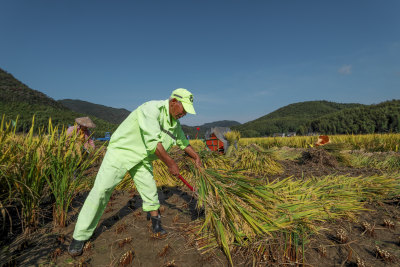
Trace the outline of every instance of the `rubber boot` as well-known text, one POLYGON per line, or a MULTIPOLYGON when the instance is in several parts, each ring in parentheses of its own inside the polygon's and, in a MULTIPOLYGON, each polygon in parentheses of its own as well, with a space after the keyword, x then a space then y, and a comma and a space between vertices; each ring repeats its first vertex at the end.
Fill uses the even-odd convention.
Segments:
POLYGON ((150 212, 147 212, 147 220, 150 220, 151 218, 152 224, 152 229, 153 235, 158 236, 156 237, 165 236, 167 233, 167 231, 162 228, 161 221, 161 213, 159 209, 158 211, 158 215, 156 216, 151 216, 150 212))
POLYGON ((161 217, 159 214, 156 216, 150 216, 152 223, 152 228, 153 234, 157 235, 158 236, 163 236, 167 234, 167 230, 166 232, 162 227, 161 222, 161 217))
MULTIPOLYGON (((147 212, 147 217, 146 217, 148 221, 152 218, 150 217, 152 217, 150 212, 147 212)), ((158 210, 157 210, 159 215, 161 215, 161 212, 159 208, 158 210)))
POLYGON ((69 246, 68 251, 69 254, 74 257, 82 255, 84 246, 87 241, 88 240, 82 241, 81 241, 73 239, 69 246))

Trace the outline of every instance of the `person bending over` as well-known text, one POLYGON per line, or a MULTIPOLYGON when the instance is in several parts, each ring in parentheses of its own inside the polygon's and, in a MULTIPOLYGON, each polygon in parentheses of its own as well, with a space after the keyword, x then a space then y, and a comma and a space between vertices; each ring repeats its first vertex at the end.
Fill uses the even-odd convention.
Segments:
POLYGON ((203 167, 199 156, 190 145, 183 132, 178 120, 188 113, 196 114, 193 105, 193 95, 186 89, 180 88, 173 91, 169 99, 158 101, 150 101, 143 104, 136 109, 124 120, 113 134, 96 178, 94 185, 84 203, 79 215, 68 251, 71 256, 78 256, 82 254, 84 245, 92 235, 102 215, 112 193, 117 184, 121 181, 127 172, 129 172, 143 201, 143 211, 147 211, 152 223, 152 232, 157 235, 164 235, 168 233, 162 228, 159 210, 160 205, 155 181, 153 177, 152 160, 161 159, 168 167, 169 172, 175 176, 179 176, 179 169, 177 163, 171 158, 167 152, 173 145, 177 145, 187 153, 195 162, 197 168, 203 167))

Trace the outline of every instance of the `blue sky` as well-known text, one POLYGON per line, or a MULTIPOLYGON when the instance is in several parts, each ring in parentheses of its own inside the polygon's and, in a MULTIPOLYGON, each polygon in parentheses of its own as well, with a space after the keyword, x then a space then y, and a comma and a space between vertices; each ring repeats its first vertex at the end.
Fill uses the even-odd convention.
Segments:
POLYGON ((392 0, 379 1, 359 0, 311 1, 307 0, 255 1, 247 0, 162 1, 40 0, 0 0, 0 68, 4 69, 32 88, 42 92, 55 99, 79 99, 108 106, 132 110, 145 101, 167 99, 173 89, 181 87, 189 89, 193 93, 197 115, 188 115, 180 121, 188 125, 198 125, 219 120, 235 120, 243 123, 260 117, 291 103, 314 100, 325 100, 343 103, 355 103, 372 104, 393 99, 400 99, 400 1, 392 0))

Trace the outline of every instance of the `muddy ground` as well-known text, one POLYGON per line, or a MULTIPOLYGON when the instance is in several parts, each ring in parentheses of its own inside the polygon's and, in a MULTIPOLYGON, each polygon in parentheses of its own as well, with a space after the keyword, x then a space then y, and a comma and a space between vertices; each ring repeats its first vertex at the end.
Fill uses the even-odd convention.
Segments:
MULTIPOLYGON (((50 221, 38 231, 26 237, 20 235, 9 243, 9 251, 13 251, 14 259, 8 262, 1 261, 2 266, 161 266, 229 266, 222 251, 217 249, 205 254, 197 249, 196 242, 187 234, 189 224, 205 215, 196 209, 196 199, 184 188, 173 188, 160 188, 159 193, 163 226, 169 233, 168 238, 160 239, 151 236, 150 224, 141 208, 141 199, 136 192, 115 191, 98 226, 83 255, 73 258, 67 254, 67 247, 71 239, 77 215, 87 193, 77 196, 70 214, 71 221, 66 228, 54 229, 50 221)), ((366 210, 350 220, 339 220, 324 222, 319 225, 323 230, 306 238, 304 261, 298 262, 297 266, 394 266, 400 266, 400 197, 379 202, 365 203, 366 210)), ((355 168, 347 167, 326 155, 315 155, 308 158, 304 151, 297 151, 299 157, 280 159, 284 172, 269 179, 279 179, 291 176, 300 178, 317 177, 327 175, 347 175, 360 177, 381 174, 381 171, 371 168, 355 168)), ((271 260, 253 263, 253 257, 242 253, 233 256, 235 266, 296 266, 281 262, 271 260)))

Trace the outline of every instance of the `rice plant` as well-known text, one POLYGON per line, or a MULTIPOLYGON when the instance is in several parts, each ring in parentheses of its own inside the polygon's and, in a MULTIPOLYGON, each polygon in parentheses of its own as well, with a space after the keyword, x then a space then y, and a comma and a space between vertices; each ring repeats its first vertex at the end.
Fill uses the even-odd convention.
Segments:
POLYGON ((37 228, 41 214, 40 205, 43 199, 53 194, 56 201, 54 205, 54 220, 57 225, 65 226, 66 213, 78 186, 82 185, 81 178, 85 169, 97 159, 97 152, 87 156, 82 155, 81 146, 73 135, 68 141, 65 129, 60 132, 56 126, 54 129, 49 119, 48 133, 44 133, 43 128, 35 134, 33 130, 35 126, 35 118, 32 119, 32 126, 27 134, 20 134, 16 133, 17 124, 6 123, 3 117, 0 127, 0 185, 1 191, 0 198, 2 219, 5 223, 6 214, 11 210, 18 212, 24 232, 28 233, 37 228))
POLYGON ((44 176, 55 199, 55 202, 53 210, 53 217, 55 225, 64 227, 66 224, 68 209, 77 192, 78 187, 83 183, 84 172, 96 161, 102 149, 102 146, 95 151, 87 152, 78 141, 77 135, 75 133, 70 136, 68 136, 65 129, 62 129, 60 134, 57 137, 58 131, 58 127, 53 128, 50 120, 48 129, 49 131, 48 137, 49 139, 47 155, 48 155, 48 169, 44 176))
MULTIPOLYGON (((1 144, 2 153, 1 164, 2 183, 4 186, 6 180, 9 187, 10 197, 8 199, 9 204, 14 203, 20 207, 21 211, 20 216, 22 227, 27 234, 38 227, 40 212, 39 205, 44 194, 46 182, 43 178, 45 159, 41 154, 41 145, 43 141, 43 136, 34 136, 33 126, 26 135, 16 135, 14 126, 7 125, 4 130, 4 116, 1 126, 2 135, 1 144)), ((34 117, 32 123, 34 125, 34 117)))

